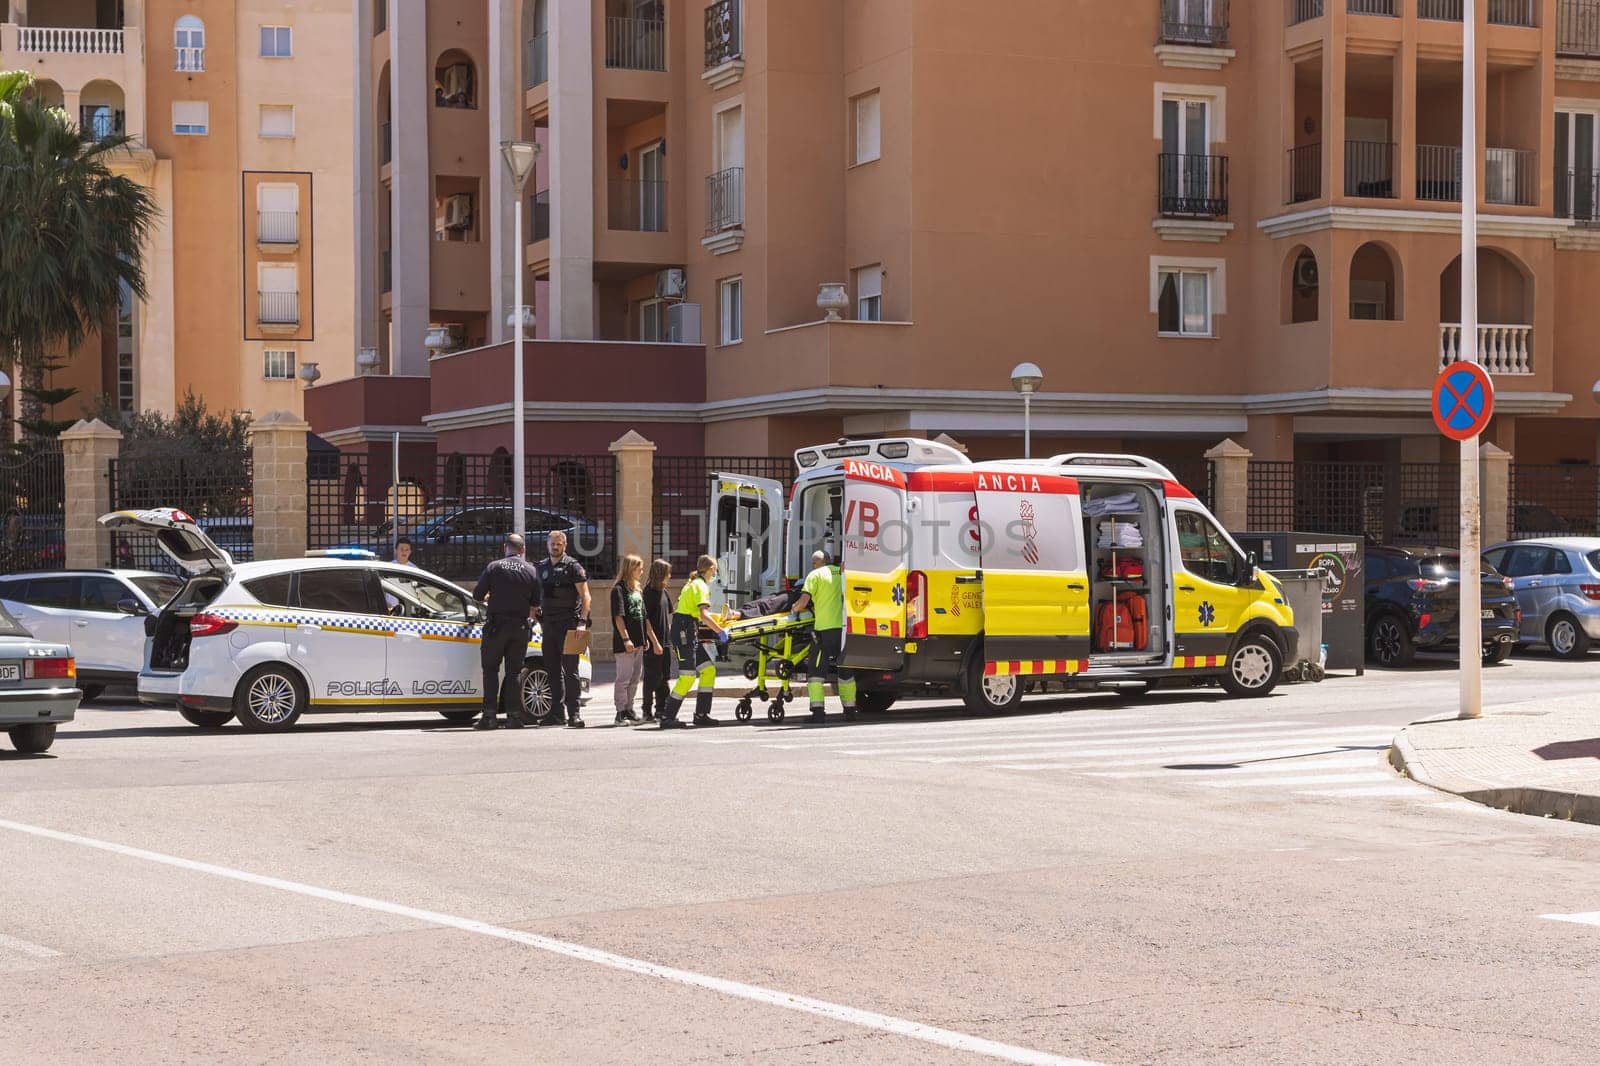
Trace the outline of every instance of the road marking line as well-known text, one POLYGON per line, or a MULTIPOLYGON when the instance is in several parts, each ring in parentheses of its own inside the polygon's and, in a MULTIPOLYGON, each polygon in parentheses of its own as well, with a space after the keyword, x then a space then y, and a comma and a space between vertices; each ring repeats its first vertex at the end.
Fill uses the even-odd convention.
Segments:
POLYGON ((1544 919, 1579 924, 1600 926, 1600 912, 1584 912, 1586 913, 1563 914, 1547 914, 1540 916, 1544 919))
POLYGON ((1373 770, 1362 770, 1325 774, 1314 774, 1282 778, 1258 777, 1246 780, 1228 780, 1198 782, 1203 787, 1217 789, 1256 788, 1274 788, 1299 785, 1334 784, 1369 782, 1384 782, 1393 783, 1394 777, 1393 773, 1373 770))
POLYGON ((49 958, 61 956, 61 952, 41 945, 0 933, 0 949, 6 949, 36 958, 49 958))
MULTIPOLYGON (((1148 753, 1138 758, 1106 761, 1090 761, 1063 759, 1050 761, 1001 764, 999 768, 1015 770, 1080 770, 1112 766, 1143 766, 1155 763, 1170 763, 1177 759, 1194 756, 1202 756, 1206 763, 1241 763, 1258 759, 1348 754, 1340 750, 1307 752, 1304 744, 1297 747, 1281 747, 1218 751, 1201 748, 1191 748, 1180 751, 1148 753)), ((1331 749, 1355 747, 1367 748, 1358 737, 1315 742, 1331 749)), ((1095 755, 1104 756, 1125 754, 1120 752, 1100 752, 1095 755)), ((1053 754, 1048 752, 1026 753, 1033 757, 1053 754)), ((1188 771, 1171 771, 1175 773, 1183 773, 1188 771)))
POLYGON ((1337 798, 1352 797, 1379 797, 1383 796, 1414 797, 1418 796, 1420 786, 1412 785, 1389 785, 1385 786, 1314 790, 1296 790, 1295 794, 1337 798))
MULTIPOLYGON (((1233 762, 1271 755, 1290 754, 1316 746, 1333 747, 1392 738, 1392 732, 1386 730, 1383 734, 1351 735, 1337 733, 1326 736, 1290 737, 1268 748, 1247 748, 1240 744, 1265 744, 1270 738, 1247 738, 1225 742, 1221 739, 1202 743, 1169 744, 1090 750, 1081 747, 1055 747, 1037 751, 1015 750, 983 755, 935 757, 926 756, 900 757, 913 762, 936 764, 967 764, 1021 758, 1079 757, 1088 760, 1129 755, 1142 755, 1134 764, 1171 760, 1179 756, 1205 755, 1207 762, 1233 762), (1300 740, 1298 747, 1284 746, 1300 740)), ((1091 760, 1078 765, 1096 765, 1091 760)))
POLYGON ((1367 728, 1388 730, 1393 727, 1354 727, 1287 732, 1276 730, 1210 734, 1173 733, 1154 737, 1123 738, 1079 741, 1072 738, 1057 737, 1044 741, 1002 742, 963 745, 931 751, 919 748, 847 749, 839 753, 858 757, 887 756, 895 757, 911 755, 925 757, 933 761, 981 761, 992 756, 946 757, 942 753, 952 751, 1023 751, 1034 748, 1051 748, 1093 755, 1107 747, 1120 747, 1127 750, 1173 750, 1197 744, 1225 744, 1233 745, 1274 741, 1288 742, 1305 738, 1321 738, 1347 735, 1351 729, 1367 728))
MULTIPOLYGON (((1165 729, 1174 728, 1170 718, 1164 721, 1152 716, 1130 717, 1123 721, 1107 718, 1079 721, 1071 720, 1084 712, 1076 712, 1065 720, 1051 714, 1001 719, 964 717, 942 720, 895 721, 891 714, 888 721, 858 722, 848 727, 857 744, 879 736, 892 739, 905 732, 914 732, 919 735, 941 734, 954 740, 1004 734, 995 732, 1010 727, 1031 729, 1049 727, 1071 732, 1141 727, 1165 729)), ((810 737, 844 743, 837 735, 793 726, 775 728, 754 726, 750 735, 691 738, 707 744, 722 745, 752 744, 810 737)), ((1221 719, 1188 719, 1185 725, 1225 728, 1252 723, 1245 721, 1221 719)), ((803 707, 791 709, 788 713, 795 716, 804 712, 803 707)), ((1260 724, 1303 724, 1298 721, 1278 723, 1274 721, 1260 724)))
POLYGON ((1100 740, 1173 736, 1204 736, 1218 733, 1279 731, 1273 727, 1307 725, 1312 723, 1269 723, 1235 723, 1204 726, 1185 726, 1179 731, 1172 725, 1144 729, 1080 730, 1057 729, 1046 732, 1007 733, 1000 731, 973 733, 957 737, 922 739, 911 737, 893 737, 820 740, 810 743, 779 743, 773 740, 762 746, 786 749, 855 749, 904 747, 965 746, 979 742, 1036 740, 1045 739, 1060 741, 1081 739, 1086 743, 1100 740))
POLYGON ((204 874, 513 942, 557 955, 769 1005, 1011 1062, 1055 1066, 1098 1066, 1089 1060, 1076 1059, 1008 1044, 891 1016, 652 963, 565 941, 470 919, 169 855, 36 826, 0 819, 0 828, 204 874))
POLYGON ((1293 760, 1274 765, 1242 766, 1217 769, 1177 771, 1169 769, 1125 771, 1097 771, 1087 775, 1122 780, 1167 777, 1175 774, 1201 781, 1208 778, 1286 774, 1308 770, 1332 770, 1350 768, 1367 768, 1379 765, 1379 752, 1363 752, 1352 755, 1342 754, 1293 760))

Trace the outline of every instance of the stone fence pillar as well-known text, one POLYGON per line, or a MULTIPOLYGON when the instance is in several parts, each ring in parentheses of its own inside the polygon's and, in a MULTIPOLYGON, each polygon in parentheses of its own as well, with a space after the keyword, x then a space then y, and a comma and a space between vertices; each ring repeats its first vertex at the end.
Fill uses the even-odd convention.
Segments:
POLYGON ((630 431, 609 445, 609 449, 616 458, 616 530, 606 530, 606 535, 614 540, 617 560, 627 553, 637 554, 648 563, 651 557, 653 522, 653 465, 656 445, 635 431, 630 431))
POLYGON ((303 557, 307 546, 307 436, 309 424, 288 411, 273 411, 254 421, 251 427, 253 471, 253 519, 254 559, 263 560, 303 557))
POLYGON ((1510 453, 1490 442, 1484 442, 1480 449, 1480 527, 1483 547, 1509 539, 1510 484, 1510 467, 1513 457, 1510 453))
POLYGON ((1203 455, 1213 466, 1213 510, 1224 529, 1235 532, 1248 530, 1248 466, 1253 453, 1231 439, 1225 439, 1203 455))
POLYGON ((123 434, 97 419, 90 421, 80 421, 61 434, 64 469, 64 563, 68 569, 94 568, 111 563, 110 533, 96 521, 111 509, 110 463, 118 457, 123 434))

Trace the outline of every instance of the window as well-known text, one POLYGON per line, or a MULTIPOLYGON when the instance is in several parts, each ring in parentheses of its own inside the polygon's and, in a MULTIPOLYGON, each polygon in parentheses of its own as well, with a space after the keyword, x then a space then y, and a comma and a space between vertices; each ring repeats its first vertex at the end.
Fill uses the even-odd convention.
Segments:
POLYGON ((160 608, 173 599, 184 586, 184 581, 174 577, 162 576, 142 576, 128 579, 151 601, 160 608))
POLYGON ((260 578, 244 583, 245 589, 263 604, 274 606, 293 606, 290 597, 291 574, 278 574, 260 578))
POLYGON ((264 58, 288 58, 292 56, 292 28, 283 26, 260 26, 260 56, 264 58))
POLYGON ((1211 522, 1198 512, 1178 510, 1175 515, 1181 559, 1186 570, 1198 577, 1218 584, 1238 585, 1244 572, 1244 563, 1224 536, 1211 522))
POLYGON ((135 408, 134 327, 135 308, 131 289, 125 281, 119 281, 119 296, 117 330, 117 403, 119 412, 132 413, 135 408))
POLYGON ((299 602, 302 609, 357 614, 382 613, 369 595, 369 572, 358 569, 334 569, 330 570, 306 570, 299 574, 299 602))
POLYGON ((295 351, 286 349, 265 349, 263 377, 270 380, 293 380, 295 375, 295 351))
POLYGON ((405 575, 381 570, 379 577, 387 613, 396 616, 462 623, 467 621, 466 598, 457 590, 453 590, 419 576, 405 575))
POLYGON ((719 285, 720 327, 720 344, 727 345, 742 342, 742 278, 735 277, 722 280, 719 285))
POLYGON ((62 577, 58 578, 36 579, 29 582, 26 602, 35 607, 69 609, 76 606, 76 598, 75 579, 62 577))
POLYGON ((261 105, 259 115, 259 135, 264 138, 292 138, 295 133, 295 108, 291 105, 261 105))
POLYGON ((662 342, 666 335, 666 303, 661 300, 653 299, 641 302, 639 309, 639 317, 638 340, 642 342, 662 342))
POLYGON ((116 579, 107 577, 86 577, 80 578, 80 601, 81 609, 101 613, 118 613, 117 604, 122 600, 135 599, 131 591, 116 579))
POLYGON ((853 164, 858 165, 878 159, 880 155, 880 93, 876 90, 852 99, 854 144, 852 154, 853 164))
POLYGON ((264 183, 257 186, 257 241, 270 244, 293 244, 298 241, 299 233, 298 206, 298 186, 287 183, 264 183))
POLYGON ((196 16, 189 14, 176 19, 174 34, 175 56, 175 70, 182 72, 204 72, 204 23, 196 16))
POLYGON ((297 267, 290 265, 262 265, 259 272, 261 291, 265 293, 294 293, 298 291, 297 280, 297 267))
POLYGON ((880 263, 858 268, 855 272, 855 281, 857 310, 856 318, 861 321, 882 321, 882 281, 883 271, 880 263))
POLYGON ((1161 270, 1160 275, 1158 309, 1158 332, 1164 335, 1187 336, 1211 336, 1211 320, 1210 273, 1203 271, 1179 270, 1161 270))
POLYGON ((172 105, 173 132, 178 135, 206 135, 208 131, 208 103, 204 101, 174 101, 172 105))

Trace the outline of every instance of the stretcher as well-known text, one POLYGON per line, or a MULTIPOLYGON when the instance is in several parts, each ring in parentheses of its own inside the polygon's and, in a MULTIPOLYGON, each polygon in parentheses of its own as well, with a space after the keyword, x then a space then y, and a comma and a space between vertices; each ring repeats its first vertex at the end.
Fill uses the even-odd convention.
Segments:
POLYGON ((789 612, 732 619, 722 623, 728 634, 727 645, 721 650, 730 662, 735 648, 746 654, 743 669, 744 677, 755 685, 738 700, 735 713, 738 721, 748 721, 753 717, 756 700, 766 705, 766 717, 771 723, 784 720, 786 705, 796 699, 790 685, 796 675, 804 670, 811 654, 814 639, 812 613, 808 611, 789 612), (769 682, 776 680, 776 690, 769 689, 769 682))

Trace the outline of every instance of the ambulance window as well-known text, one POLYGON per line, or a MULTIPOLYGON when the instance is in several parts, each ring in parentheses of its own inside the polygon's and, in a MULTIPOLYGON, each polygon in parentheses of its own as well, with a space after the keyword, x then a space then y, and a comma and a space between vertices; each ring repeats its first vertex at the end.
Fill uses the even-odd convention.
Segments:
POLYGON ((766 571, 770 555, 770 509, 759 496, 737 495, 723 495, 719 501, 717 525, 723 539, 717 550, 742 549, 744 545, 735 541, 742 533, 750 536, 753 546, 758 548, 754 568, 758 575, 766 571))
POLYGON ((1216 583, 1235 585, 1239 583, 1242 571, 1242 562, 1216 526, 1196 511, 1177 510, 1175 515, 1178 533, 1180 555, 1185 569, 1199 577, 1216 583))
POLYGON ((815 550, 826 549, 839 558, 839 534, 842 515, 843 485, 841 480, 810 485, 802 491, 797 528, 793 537, 801 547, 800 558, 803 572, 810 569, 810 557, 815 550))

